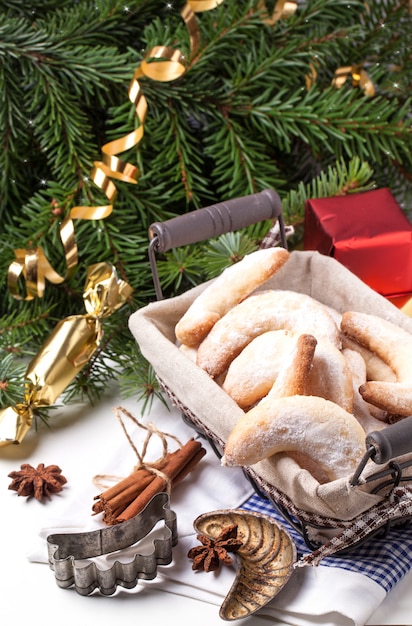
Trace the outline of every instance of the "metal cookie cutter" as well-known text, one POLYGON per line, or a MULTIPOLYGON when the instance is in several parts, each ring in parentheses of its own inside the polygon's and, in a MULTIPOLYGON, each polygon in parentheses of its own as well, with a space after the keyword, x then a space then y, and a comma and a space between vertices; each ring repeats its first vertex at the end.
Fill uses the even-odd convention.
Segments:
POLYGON ((111 527, 83 533, 55 534, 47 536, 47 543, 50 568, 54 571, 57 585, 62 588, 69 588, 74 584, 76 591, 82 595, 88 595, 97 587, 103 595, 113 595, 118 585, 128 589, 135 588, 139 579, 152 580, 157 576, 157 565, 169 565, 172 559, 172 547, 177 544, 177 534, 176 515, 169 507, 169 495, 163 492, 154 496, 142 512, 131 519, 111 527), (165 525, 163 530, 164 538, 152 541, 153 551, 147 554, 136 553, 131 561, 123 563, 116 559, 111 567, 104 569, 99 569, 94 561, 83 563, 85 559, 110 554, 129 547, 144 538, 162 518, 165 525), (76 560, 82 560, 83 564, 76 564, 76 560))

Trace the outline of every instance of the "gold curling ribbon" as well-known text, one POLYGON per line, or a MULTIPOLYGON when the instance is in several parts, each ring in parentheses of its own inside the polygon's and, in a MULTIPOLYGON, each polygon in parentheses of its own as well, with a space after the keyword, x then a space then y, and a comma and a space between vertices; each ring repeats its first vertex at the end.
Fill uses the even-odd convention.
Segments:
MULTIPOLYGON (((122 161, 117 155, 136 147, 142 139, 144 134, 144 126, 148 107, 146 99, 143 94, 138 79, 145 77, 161 82, 170 82, 179 78, 186 72, 186 60, 184 55, 180 50, 166 46, 155 46, 146 52, 140 66, 136 69, 129 85, 128 96, 135 108, 138 125, 136 129, 123 137, 105 144, 102 148, 102 157, 101 161, 94 162, 90 177, 97 187, 103 190, 111 204, 99 207, 90 207, 78 206, 73 208, 71 212, 71 218, 91 219, 90 212, 100 211, 99 219, 103 219, 112 213, 116 192, 116 188, 111 179, 136 184, 140 173, 137 167, 130 163, 122 161)), ((189 32, 191 57, 197 52, 200 42, 200 37, 195 12, 213 9, 224 0, 198 0, 194 2, 188 2, 181 11, 181 15, 189 32)))
POLYGON ((73 274, 78 262, 78 251, 74 236, 74 227, 71 219, 65 219, 60 226, 60 236, 63 246, 66 260, 67 270, 65 276, 60 276, 50 265, 42 248, 38 247, 34 249, 14 249, 15 259, 10 265, 8 272, 8 288, 14 298, 18 300, 31 300, 37 297, 42 297, 44 293, 46 279, 55 284, 61 283, 73 274), (21 296, 19 292, 19 282, 21 276, 25 279, 26 289, 26 297, 21 296))
POLYGON ((349 77, 352 77, 352 86, 359 86, 367 96, 375 96, 375 88, 366 71, 362 65, 353 65, 351 66, 345 66, 336 70, 331 85, 337 88, 341 88, 349 77))
POLYGON ((263 15, 262 20, 265 24, 272 25, 281 19, 287 18, 294 14, 298 7, 298 2, 296 1, 278 0, 270 16, 266 4, 265 0, 258 0, 258 9, 263 11, 263 15))
MULTIPOLYGON (((101 160, 94 162, 90 177, 94 184, 103 191, 110 203, 102 206, 76 206, 71 209, 69 216, 61 225, 60 234, 65 254, 67 269, 65 276, 59 275, 51 266, 41 248, 15 250, 15 260, 11 263, 8 273, 8 285, 11 295, 17 300, 30 300, 44 295, 46 279, 53 284, 60 284, 73 274, 78 262, 78 251, 74 236, 73 219, 103 220, 112 213, 117 191, 112 179, 135 184, 141 172, 135 165, 121 160, 118 155, 137 146, 143 137, 145 120, 147 112, 147 102, 142 93, 138 79, 145 77, 161 82, 169 82, 179 78, 187 71, 187 61, 182 51, 166 46, 156 46, 147 51, 140 65, 135 71, 129 86, 128 96, 135 108, 138 124, 137 128, 123 137, 103 145, 101 160), (19 282, 24 279, 26 287, 26 297, 19 294, 19 282)), ((200 35, 195 13, 213 10, 225 0, 189 0, 181 11, 181 16, 188 30, 190 42, 190 57, 195 56, 200 44, 200 35)))
POLYGON ((0 410, 0 447, 20 443, 31 428, 35 408, 51 406, 84 366, 88 363, 100 344, 103 334, 102 321, 112 314, 124 304, 133 291, 128 283, 118 279, 116 269, 109 263, 99 263, 89 267, 83 295, 86 314, 69 316, 58 323, 38 353, 29 364, 25 376, 27 381, 24 402, 0 410))
POLYGON ((305 78, 306 89, 309 90, 316 82, 318 74, 317 70, 314 64, 313 63, 309 63, 309 71, 305 78))

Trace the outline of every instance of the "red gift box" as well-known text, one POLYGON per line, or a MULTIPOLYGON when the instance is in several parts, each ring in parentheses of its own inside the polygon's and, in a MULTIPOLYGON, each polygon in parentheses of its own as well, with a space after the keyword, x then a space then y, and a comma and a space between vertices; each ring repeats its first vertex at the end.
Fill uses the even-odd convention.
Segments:
POLYGON ((342 196, 307 200, 305 205, 304 250, 316 250, 323 254, 332 256, 380 294, 390 298, 410 295, 412 291, 412 226, 388 188, 342 196))

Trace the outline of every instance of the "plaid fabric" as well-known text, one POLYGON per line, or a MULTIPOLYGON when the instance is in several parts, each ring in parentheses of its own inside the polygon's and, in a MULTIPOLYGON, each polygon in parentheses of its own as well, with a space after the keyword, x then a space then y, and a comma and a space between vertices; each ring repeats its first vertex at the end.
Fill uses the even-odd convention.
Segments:
MULTIPOLYGON (((349 552, 341 555, 327 556, 322 559, 322 566, 339 568, 359 573, 369 577, 382 587, 386 592, 390 591, 412 567, 412 525, 405 525, 399 528, 393 527, 387 536, 378 536, 370 538, 364 543, 355 547, 349 552)), ((270 501, 262 498, 255 494, 250 497, 242 506, 243 509, 269 515, 285 526, 295 541, 299 557, 311 554, 303 538, 275 508, 270 501)))

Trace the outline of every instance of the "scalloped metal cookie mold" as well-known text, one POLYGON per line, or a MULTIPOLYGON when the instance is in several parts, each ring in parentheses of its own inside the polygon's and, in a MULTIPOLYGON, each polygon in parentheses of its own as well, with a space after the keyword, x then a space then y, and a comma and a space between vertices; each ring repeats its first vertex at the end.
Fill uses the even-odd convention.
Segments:
POLYGON ((157 565, 169 565, 172 560, 172 547, 177 544, 177 532, 176 515, 169 507, 169 496, 165 493, 158 493, 148 504, 143 511, 131 519, 111 527, 83 533, 55 534, 47 536, 47 543, 50 568, 54 571, 57 585, 62 588, 74 586, 79 595, 88 595, 98 588, 103 595, 112 595, 118 586, 130 589, 136 586, 139 579, 152 580, 157 576, 157 565), (164 538, 153 540, 153 551, 147 555, 137 552, 132 560, 124 563, 116 559, 112 566, 106 569, 100 569, 93 560, 85 564, 84 561, 95 557, 111 554, 130 547, 145 538, 160 520, 164 520, 164 538), (83 561, 80 565, 75 561, 83 561))

